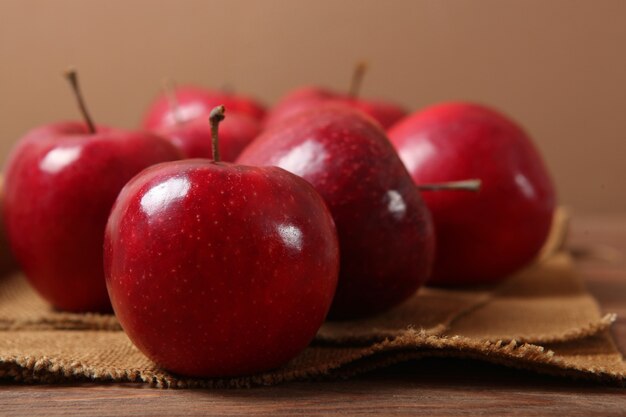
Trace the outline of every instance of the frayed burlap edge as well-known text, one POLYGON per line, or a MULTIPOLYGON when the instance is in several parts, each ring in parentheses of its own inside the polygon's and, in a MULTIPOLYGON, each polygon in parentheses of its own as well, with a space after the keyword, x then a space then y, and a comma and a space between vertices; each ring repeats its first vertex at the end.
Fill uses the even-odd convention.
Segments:
MULTIPOLYGON (((493 342, 504 341, 509 342, 514 340, 520 343, 543 344, 571 342, 594 336, 603 332, 610 328, 613 323, 617 320, 617 314, 613 313, 608 313, 598 320, 590 322, 586 325, 581 327, 576 327, 566 331, 556 334, 538 335, 530 337, 521 337, 500 339, 496 340, 491 338, 471 339, 486 342, 493 342)), ((403 336, 408 333, 416 331, 428 336, 439 336, 452 337, 455 335, 446 335, 452 322, 467 312, 465 312, 452 320, 447 324, 443 324, 427 329, 416 329, 412 327, 397 331, 385 331, 378 329, 372 329, 372 333, 378 332, 377 336, 366 339, 359 337, 354 337, 350 336, 341 338, 335 337, 326 337, 323 333, 316 336, 314 343, 327 346, 343 346, 347 345, 358 346, 364 346, 403 336)))
MULTIPOLYGON (((516 337, 514 340, 518 342, 536 344, 545 344, 569 342, 580 340, 600 334, 610 328, 613 323, 617 320, 617 314, 613 313, 608 313, 598 320, 596 321, 590 322, 586 325, 581 327, 576 327, 561 333, 544 335, 537 335, 530 337, 516 337)), ((509 341, 514 339, 503 339, 509 341)))
POLYGON ((393 340, 386 340, 368 347, 352 348, 349 355, 323 363, 313 363, 294 370, 281 369, 253 376, 225 379, 198 379, 179 377, 160 370, 132 369, 102 369, 77 361, 66 361, 55 358, 22 356, 0 357, 0 378, 6 378, 25 383, 51 383, 85 381, 100 382, 125 382, 146 383, 153 387, 166 388, 238 388, 265 385, 274 385, 290 381, 347 378, 399 362, 430 357, 468 358, 541 373, 622 385, 626 384, 626 367, 617 371, 603 367, 583 368, 538 345, 513 341, 478 341, 462 337, 438 337, 415 331, 408 331, 403 335, 393 340))

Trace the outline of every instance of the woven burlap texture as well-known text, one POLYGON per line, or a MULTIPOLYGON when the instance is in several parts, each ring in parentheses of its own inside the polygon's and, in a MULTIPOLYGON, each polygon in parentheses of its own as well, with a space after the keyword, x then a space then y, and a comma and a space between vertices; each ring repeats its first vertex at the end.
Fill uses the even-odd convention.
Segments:
POLYGON ((286 381, 346 377, 395 363, 427 357, 447 357, 470 358, 549 374, 592 379, 623 384, 626 380, 626 363, 611 338, 609 328, 615 317, 610 314, 602 316, 595 300, 586 290, 568 254, 559 250, 565 229, 563 218, 557 218, 557 226, 540 259, 533 265, 497 286, 474 289, 452 289, 424 288, 404 304, 385 314, 364 320, 326 323, 320 330, 314 343, 295 359, 280 369, 258 375, 224 379, 192 379, 173 375, 159 368, 139 352, 121 330, 114 316, 69 314, 54 311, 34 293, 20 273, 0 280, 0 377, 16 381, 48 383, 75 381, 95 381, 142 382, 161 387, 238 387, 275 384, 286 381))

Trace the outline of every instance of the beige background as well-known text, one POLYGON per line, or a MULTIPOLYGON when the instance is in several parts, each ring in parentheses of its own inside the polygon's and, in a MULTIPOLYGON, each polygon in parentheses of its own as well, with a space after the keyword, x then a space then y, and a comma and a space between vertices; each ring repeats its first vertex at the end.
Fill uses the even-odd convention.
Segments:
POLYGON ((353 62, 367 58, 371 69, 364 84, 364 95, 392 98, 414 109, 439 101, 453 99, 474 100, 497 106, 521 122, 535 138, 558 184, 561 200, 579 211, 626 212, 626 0, 299 0, 155 1, 143 0, 0 0, 0 157, 4 160, 10 147, 30 127, 63 118, 76 118, 76 109, 60 73, 69 63, 80 68, 85 93, 97 122, 133 127, 166 74, 180 81, 217 86, 227 83, 271 103, 287 90, 304 83, 316 83, 341 89, 346 88, 353 62))

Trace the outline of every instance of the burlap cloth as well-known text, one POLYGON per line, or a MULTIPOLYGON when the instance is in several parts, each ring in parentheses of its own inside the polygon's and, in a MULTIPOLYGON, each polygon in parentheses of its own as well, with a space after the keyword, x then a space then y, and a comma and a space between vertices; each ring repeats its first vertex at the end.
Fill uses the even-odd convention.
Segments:
POLYGON ((284 381, 347 377, 395 363, 426 357, 449 357, 470 358, 548 374, 591 379, 622 384, 626 381, 626 363, 614 343, 608 330, 616 316, 609 314, 602 317, 596 302, 588 292, 575 272, 569 255, 560 249, 564 240, 566 217, 560 212, 556 215, 555 227, 539 260, 528 268, 495 287, 459 290, 424 288, 408 302, 383 315, 365 320, 327 323, 320 330, 314 343, 295 359, 280 369, 246 377, 222 379, 192 379, 171 374, 157 367, 137 350, 121 330, 114 316, 69 314, 54 311, 34 293, 19 273, 0 280, 0 377, 22 382, 52 383, 73 381, 122 382, 143 382, 159 387, 236 387, 277 384, 284 381))

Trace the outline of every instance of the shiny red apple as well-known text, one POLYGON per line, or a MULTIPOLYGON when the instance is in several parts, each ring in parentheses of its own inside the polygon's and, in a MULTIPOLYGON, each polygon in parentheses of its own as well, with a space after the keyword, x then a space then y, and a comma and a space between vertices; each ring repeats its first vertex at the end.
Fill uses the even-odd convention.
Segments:
MULTIPOLYGON (((332 218, 322 198, 306 181, 284 170, 273 167, 254 167, 197 159, 161 164, 146 170, 130 181, 120 194, 106 228, 105 253, 107 284, 115 312, 126 333, 141 351, 165 369, 188 376, 230 376, 256 373, 280 366, 300 353, 312 340, 325 318, 336 288, 339 263, 338 240, 332 218)), ((214 124, 222 117, 223 106, 212 114, 214 124)))
POLYGON ((154 131, 174 125, 178 122, 182 122, 202 117, 206 119, 213 108, 219 105, 223 105, 229 110, 229 117, 236 113, 246 115, 260 123, 265 115, 265 109, 263 105, 252 98, 242 95, 219 91, 213 91, 193 86, 185 86, 173 89, 172 94, 165 92, 157 97, 152 103, 147 110, 142 124, 144 129, 154 131))
POLYGON ((365 69, 365 65, 358 65, 353 76, 352 85, 348 93, 337 92, 327 89, 316 87, 303 87, 295 90, 283 97, 271 110, 266 117, 265 126, 269 127, 300 113, 310 110, 325 104, 335 104, 342 105, 359 110, 375 119, 385 130, 408 114, 406 110, 397 104, 381 100, 367 100, 358 96, 361 82, 365 69))
POLYGON ((556 199, 552 181, 542 159, 526 132, 509 118, 489 108, 469 103, 445 103, 417 112, 400 122, 389 131, 389 137, 416 184, 451 181, 474 177, 482 181, 480 193, 425 193, 424 199, 433 216, 437 238, 437 252, 431 283, 441 285, 457 285, 486 283, 500 280, 527 264, 537 255, 549 232, 556 199))
POLYGON ((409 298, 428 277, 433 257, 434 238, 430 215, 408 173, 379 125, 370 118, 344 106, 325 105, 295 116, 261 134, 238 158, 237 163, 264 166, 277 166, 301 176, 313 185, 326 201, 334 218, 340 241, 341 263, 339 283, 330 316, 334 318, 355 318, 374 314, 388 309, 409 298))
MULTIPOLYGON (((178 122, 173 125, 162 128, 155 133, 167 139, 180 149, 186 158, 212 158, 211 127, 206 117, 201 116, 191 120, 178 122)), ((243 114, 232 113, 220 124, 220 139, 219 144, 222 162, 233 162, 241 152, 260 132, 260 125, 255 119, 243 114)))
MULTIPOLYGON (((94 125, 86 115, 87 122, 66 122, 50 124, 30 131, 19 142, 10 155, 5 173, 3 216, 10 246, 30 282, 40 295, 58 309, 72 311, 111 311, 104 280, 102 250, 105 225, 111 208, 119 192, 128 180, 145 168, 156 163, 178 159, 180 152, 167 141, 148 133, 125 131, 94 125)), ((77 89, 75 73, 69 73, 70 79, 77 89)))

